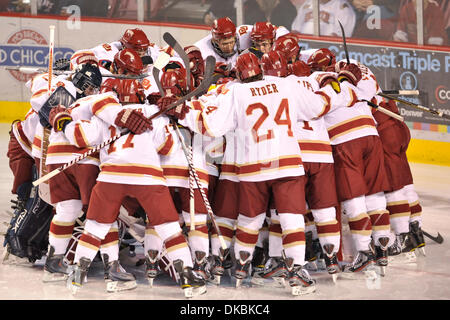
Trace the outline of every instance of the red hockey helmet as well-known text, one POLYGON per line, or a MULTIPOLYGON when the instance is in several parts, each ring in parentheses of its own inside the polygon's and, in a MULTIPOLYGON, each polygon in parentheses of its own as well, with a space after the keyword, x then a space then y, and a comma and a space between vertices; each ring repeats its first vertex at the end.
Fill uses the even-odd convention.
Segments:
POLYGON ((307 76, 311 75, 312 72, 310 66, 306 63, 304 61, 298 60, 293 63, 288 65, 288 68, 289 74, 298 76, 299 77, 307 76))
POLYGON ((271 51, 264 54, 261 59, 261 65, 265 76, 266 75, 281 77, 286 77, 288 74, 288 67, 287 62, 284 56, 281 52, 277 51, 271 51))
POLYGON ((272 50, 282 51, 281 52, 285 57, 288 63, 290 63, 296 60, 297 60, 300 50, 297 39, 295 36, 291 36, 288 34, 277 39, 274 44, 272 50))
MULTIPOLYGON (((170 90, 173 95, 180 96, 186 94, 187 90, 186 72, 185 68, 177 68, 175 69, 168 69, 164 71, 161 77, 161 84, 164 90, 170 90)), ((193 78, 191 73, 191 86, 194 82, 193 78)))
POLYGON ((191 73, 195 75, 203 75, 205 66, 201 51, 198 47, 191 45, 186 47, 185 46, 184 50, 188 56, 189 57, 191 73))
POLYGON ((134 79, 126 79, 108 78, 102 85, 100 91, 102 93, 113 91, 117 94, 118 98, 121 103, 136 103, 140 104, 144 103, 145 99, 145 95, 143 86, 138 80, 134 79))
POLYGON ((213 25, 211 30, 212 36, 212 38, 216 40, 219 39, 223 39, 233 37, 237 36, 236 35, 236 27, 235 25, 229 17, 225 17, 214 20, 213 25))
POLYGON ((311 68, 315 71, 325 71, 328 67, 333 66, 336 62, 335 55, 329 49, 325 48, 322 48, 317 50, 309 57, 308 62, 311 68))
POLYGON ((252 41, 263 40, 270 40, 274 41, 275 40, 276 30, 274 26, 269 22, 256 22, 253 26, 252 30, 250 34, 252 41))
POLYGON ((114 57, 114 63, 116 67, 116 70, 121 69, 126 73, 129 73, 134 75, 138 75, 142 73, 144 67, 141 59, 139 55, 135 50, 131 49, 123 49, 117 53, 114 57))
POLYGON ((150 42, 143 30, 139 29, 140 28, 137 28, 133 29, 127 29, 120 40, 120 41, 125 48, 130 48, 136 50, 136 51, 141 50, 147 50, 147 49, 150 44, 150 42))
POLYGON ((241 81, 245 80, 252 77, 262 74, 262 70, 260 66, 259 61, 255 54, 249 52, 240 55, 237 59, 235 65, 236 72, 237 78, 241 81))

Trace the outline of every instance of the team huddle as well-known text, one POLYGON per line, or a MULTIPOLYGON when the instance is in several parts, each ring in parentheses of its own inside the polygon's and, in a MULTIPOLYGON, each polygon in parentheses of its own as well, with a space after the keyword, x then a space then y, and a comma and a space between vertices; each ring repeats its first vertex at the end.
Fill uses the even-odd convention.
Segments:
MULTIPOLYGON (((31 108, 23 121, 15 121, 12 126, 8 155, 14 178, 12 193, 17 194, 16 211, 29 210, 30 198, 42 199, 38 209, 49 213, 43 282, 66 281, 74 293, 85 285, 89 268, 98 254, 104 263, 107 292, 136 289, 136 278, 120 264, 119 254, 123 232, 142 244, 145 252, 145 273, 151 286, 160 273, 168 272, 189 297, 205 293, 208 281, 218 285, 228 269, 238 288, 248 278, 255 285, 264 285, 265 279, 273 279, 283 287, 287 284, 294 296, 316 292, 316 282, 308 271, 323 269, 336 281, 337 277, 358 279, 384 272, 389 262, 412 263, 425 245, 421 225, 421 209, 406 155, 410 134, 406 124, 379 110, 388 110, 398 114, 396 103, 378 96, 381 90, 372 71, 355 60, 336 61, 334 54, 326 48, 300 50, 298 35, 266 22, 236 27, 227 17, 215 20, 210 35, 179 51, 174 45, 161 48, 151 43, 141 29, 128 29, 118 41, 75 52, 69 61, 57 60, 52 72, 36 75, 27 85, 31 91, 31 108), (342 239, 341 217, 348 220, 354 254, 351 264, 338 260, 342 239), (32 183, 38 177, 45 179, 38 185, 39 195, 32 195, 32 183)), ((15 243, 4 241, 10 254, 15 243)))

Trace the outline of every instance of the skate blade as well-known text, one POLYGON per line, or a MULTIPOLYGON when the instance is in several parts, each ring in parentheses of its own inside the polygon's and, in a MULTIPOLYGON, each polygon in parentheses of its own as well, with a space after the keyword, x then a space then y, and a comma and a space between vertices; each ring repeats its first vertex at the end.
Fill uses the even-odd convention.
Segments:
POLYGON ((331 277, 334 284, 336 284, 337 283, 338 275, 337 273, 333 273, 335 274, 331 274, 331 277))
POLYGON ((71 280, 67 282, 67 287, 72 294, 75 295, 81 290, 82 286, 83 285, 73 282, 71 280))
POLYGON ((154 278, 147 278, 149 286, 152 288, 153 286, 154 278))
POLYGON ((137 284, 135 280, 131 281, 115 281, 107 280, 106 283, 106 291, 110 293, 114 293, 124 291, 135 289, 137 286, 137 284))
POLYGON ((312 293, 316 291, 316 286, 314 285, 312 285, 307 287, 301 286, 295 286, 291 287, 291 294, 294 296, 299 296, 308 294, 312 293))
POLYGON ((376 270, 377 274, 378 274, 383 277, 386 275, 387 266, 377 266, 377 272, 376 270))
POLYGON ((235 287, 238 288, 242 286, 243 280, 244 279, 240 279, 236 278, 236 282, 235 287))
POLYGON ((369 266, 369 267, 361 271, 357 272, 341 272, 340 275, 342 278, 350 280, 359 280, 376 279, 377 277, 376 270, 375 272, 374 268, 369 266))
POLYGON ((421 254, 421 255, 426 256, 425 247, 419 247, 418 250, 421 254))
POLYGON ((69 276, 68 274, 60 273, 53 273, 46 271, 44 271, 44 275, 42 280, 44 283, 55 282, 63 281, 67 281, 67 280, 69 276))

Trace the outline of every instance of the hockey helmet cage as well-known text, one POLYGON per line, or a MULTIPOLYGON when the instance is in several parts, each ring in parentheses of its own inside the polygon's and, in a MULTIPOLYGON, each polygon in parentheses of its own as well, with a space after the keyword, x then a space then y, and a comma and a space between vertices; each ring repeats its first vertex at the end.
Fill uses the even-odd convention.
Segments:
POLYGON ((133 29, 127 29, 120 40, 120 41, 125 48, 130 48, 136 50, 145 50, 149 47, 150 43, 150 42, 143 30, 139 29, 140 28, 137 28, 133 29))
POLYGON ((259 61, 256 55, 250 52, 239 55, 237 59, 235 65, 236 72, 237 78, 241 81, 243 81, 253 77, 255 77, 261 74, 262 76, 262 70, 260 66, 259 61))
POLYGON ((72 82, 76 88, 79 95, 84 96, 86 91, 89 87, 94 88, 100 88, 102 81, 102 75, 98 67, 89 63, 85 63, 85 64, 78 66, 75 71, 72 77, 72 82))
POLYGON ((271 51, 264 54, 261 59, 261 65, 265 76, 266 75, 281 77, 286 77, 288 74, 288 65, 286 59, 282 53, 278 51, 271 51))
POLYGON ((311 68, 315 71, 324 71, 329 67, 335 66, 336 60, 335 56, 333 52, 326 48, 322 48, 317 50, 309 57, 308 62, 311 68))
POLYGON ((141 58, 135 50, 131 49, 123 49, 117 53, 114 57, 114 63, 117 69, 121 68, 128 73, 135 75, 139 75, 142 73, 144 66, 141 58))

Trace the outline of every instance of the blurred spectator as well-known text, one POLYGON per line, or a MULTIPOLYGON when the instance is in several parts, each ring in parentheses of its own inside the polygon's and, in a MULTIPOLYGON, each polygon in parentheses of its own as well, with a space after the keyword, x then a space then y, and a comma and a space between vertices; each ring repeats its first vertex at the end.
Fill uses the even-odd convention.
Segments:
POLYGON ((373 38, 387 40, 391 40, 397 26, 400 5, 400 1, 382 0, 352 0, 351 3, 355 9, 357 16, 357 22, 353 36, 363 38, 373 38))
MULTIPOLYGON (((331 36, 341 36, 339 21, 342 23, 346 36, 350 38, 353 34, 356 22, 356 17, 355 10, 347 0, 319 0, 320 12, 319 16, 320 22, 320 35, 331 36)), ((292 25, 291 29, 303 34, 314 34, 313 7, 312 0, 306 0, 298 9, 297 15, 292 25)))
POLYGON ((8 7, 10 2, 10 0, 0 0, 0 12, 3 12, 8 11, 8 7))
POLYGON ((446 21, 445 29, 447 34, 447 41, 446 45, 450 45, 450 1, 448 0, 441 0, 441 9, 443 13, 444 11, 444 21, 446 21))
POLYGON ((270 4, 274 0, 246 0, 244 4, 243 15, 244 15, 243 19, 244 19, 243 23, 248 25, 252 25, 257 22, 268 21, 267 16, 267 12, 270 8, 270 4))
POLYGON ((96 1, 88 0, 59 0, 56 6, 56 12, 63 15, 67 14, 66 8, 72 5, 76 5, 76 6, 80 7, 82 17, 83 16, 107 17, 108 13, 109 1, 107 0, 94 0, 96 1))
POLYGON ((204 16, 204 23, 209 26, 211 26, 214 20, 220 18, 225 17, 229 17, 236 25, 236 9, 234 5, 235 1, 233 0, 212 0, 209 8, 206 12, 204 16))
POLYGON ((271 23, 277 26, 283 26, 290 30, 293 22, 297 14, 297 10, 295 5, 293 4, 293 0, 280 0, 275 2, 275 6, 271 12, 269 18, 271 23))
MULTIPOLYGON (((445 32, 445 28, 447 23, 444 19, 444 13, 441 9, 436 1, 430 0, 424 0, 423 25, 424 31, 424 44, 429 45, 446 45, 447 41, 447 35, 445 32)), ((399 20, 396 31, 393 37, 393 41, 417 43, 417 28, 416 5, 416 0, 410 0, 400 8, 399 20)))
POLYGON ((59 10, 57 10, 58 2, 60 1, 56 0, 37 0, 37 10, 38 14, 58 14, 59 12, 59 10))

